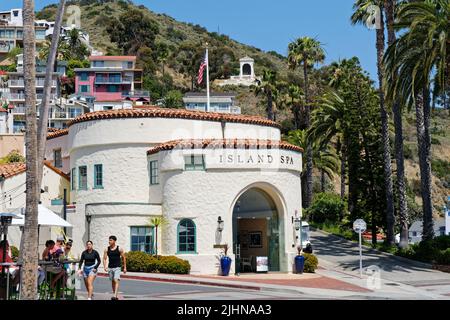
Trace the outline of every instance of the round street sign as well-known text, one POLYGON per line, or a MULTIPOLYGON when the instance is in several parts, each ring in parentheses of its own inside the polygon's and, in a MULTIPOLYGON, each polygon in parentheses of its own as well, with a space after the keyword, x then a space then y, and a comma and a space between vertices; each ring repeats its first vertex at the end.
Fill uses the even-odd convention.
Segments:
POLYGON ((358 219, 354 221, 353 226, 353 230, 356 232, 363 232, 365 231, 367 227, 366 222, 362 219, 358 219))

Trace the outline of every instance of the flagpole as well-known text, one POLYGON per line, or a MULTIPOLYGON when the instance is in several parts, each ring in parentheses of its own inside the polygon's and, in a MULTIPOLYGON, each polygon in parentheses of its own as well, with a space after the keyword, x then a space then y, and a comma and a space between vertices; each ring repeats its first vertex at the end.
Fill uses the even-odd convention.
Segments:
POLYGON ((206 78, 207 96, 207 106, 206 111, 207 113, 210 109, 210 97, 209 80, 209 62, 208 47, 208 43, 206 43, 206 74, 207 78, 206 78))

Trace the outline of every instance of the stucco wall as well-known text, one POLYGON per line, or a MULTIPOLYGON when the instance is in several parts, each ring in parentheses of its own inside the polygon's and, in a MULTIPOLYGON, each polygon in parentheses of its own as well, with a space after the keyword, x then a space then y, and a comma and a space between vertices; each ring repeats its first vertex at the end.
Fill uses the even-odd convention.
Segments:
POLYGON ((123 118, 121 119, 110 119, 94 120, 75 124, 70 127, 68 141, 69 149, 75 149, 92 145, 107 145, 125 143, 147 143, 148 145, 180 139, 221 139, 225 136, 225 138, 251 139, 263 139, 280 140, 280 132, 279 128, 246 124, 227 123, 225 127, 225 134, 223 136, 221 122, 184 119, 162 118, 123 118))
MULTIPOLYGON (((23 156, 25 152, 24 135, 22 134, 0 134, 0 157, 3 157, 10 153, 13 150, 19 150, 19 151, 23 156)), ((12 128, 12 116, 10 116, 11 125, 10 128, 12 128)), ((1 112, 0 115, 2 114, 1 112)))

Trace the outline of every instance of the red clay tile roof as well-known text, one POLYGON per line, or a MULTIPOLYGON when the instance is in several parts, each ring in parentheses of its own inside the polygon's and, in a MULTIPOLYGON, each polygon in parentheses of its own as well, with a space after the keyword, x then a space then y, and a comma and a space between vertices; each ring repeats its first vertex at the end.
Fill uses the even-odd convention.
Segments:
POLYGON ((203 140, 175 140, 164 143, 151 148, 147 152, 148 155, 154 154, 163 151, 177 149, 191 149, 200 148, 204 149, 208 148, 213 149, 219 148, 238 149, 279 149, 290 150, 295 152, 304 153, 303 149, 299 147, 283 141, 252 139, 207 139, 203 140))
POLYGON ((0 177, 4 178, 5 179, 9 178, 21 173, 25 172, 26 168, 26 167, 25 163, 12 163, 8 164, 1 164, 0 167, 0 177))
POLYGON ((181 109, 170 109, 155 107, 148 107, 146 108, 111 110, 86 113, 70 121, 68 125, 69 127, 74 124, 87 121, 103 119, 132 118, 174 118, 198 120, 213 121, 221 122, 221 121, 238 123, 251 124, 280 128, 280 125, 275 122, 262 117, 256 116, 237 115, 229 114, 196 111, 192 111, 181 109))
POLYGON ((63 129, 48 133, 47 136, 47 140, 48 140, 62 136, 68 134, 68 128, 64 129, 63 129))
POLYGON ((44 164, 50 169, 67 180, 71 181, 70 180, 70 176, 67 174, 66 174, 59 169, 53 166, 50 161, 46 160, 48 161, 44 161, 44 164))
MULTIPOLYGON (((4 164, 0 165, 0 177, 6 179, 22 173, 26 171, 26 164, 24 163, 11 163, 9 164, 4 164)), ((70 180, 69 176, 53 166, 49 161, 44 161, 45 165, 50 169, 61 176, 68 180, 70 180)))
POLYGON ((91 61, 112 61, 131 60, 136 60, 136 56, 90 56, 89 59, 91 61))

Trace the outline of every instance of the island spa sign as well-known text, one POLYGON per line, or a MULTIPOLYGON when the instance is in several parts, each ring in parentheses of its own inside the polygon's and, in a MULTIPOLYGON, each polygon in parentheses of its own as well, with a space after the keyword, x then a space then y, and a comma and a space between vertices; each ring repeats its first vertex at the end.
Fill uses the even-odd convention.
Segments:
POLYGON ((230 150, 225 149, 221 150, 209 150, 213 152, 207 152, 205 156, 205 162, 206 168, 250 168, 273 169, 286 169, 300 171, 302 166, 301 159, 301 154, 292 151, 275 149, 245 150, 230 150))

